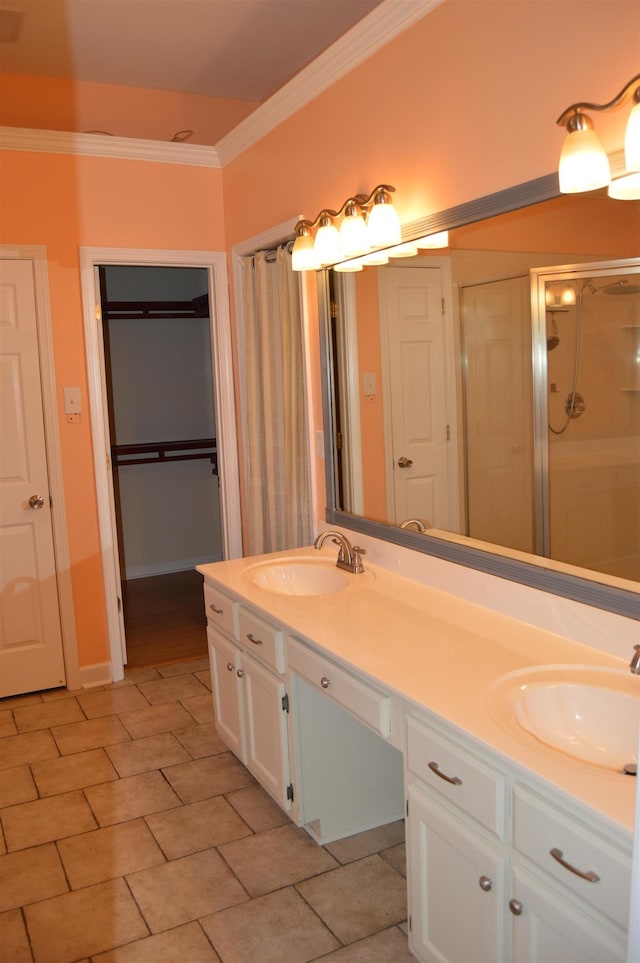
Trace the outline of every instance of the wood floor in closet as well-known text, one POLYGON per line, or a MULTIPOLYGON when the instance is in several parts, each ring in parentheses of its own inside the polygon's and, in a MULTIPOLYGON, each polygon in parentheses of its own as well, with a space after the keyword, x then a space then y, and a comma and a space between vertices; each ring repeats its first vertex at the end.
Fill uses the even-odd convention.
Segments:
POLYGON ((207 657, 206 621, 204 610, 202 576, 194 570, 124 581, 122 585, 125 628, 129 668, 143 668, 207 657))

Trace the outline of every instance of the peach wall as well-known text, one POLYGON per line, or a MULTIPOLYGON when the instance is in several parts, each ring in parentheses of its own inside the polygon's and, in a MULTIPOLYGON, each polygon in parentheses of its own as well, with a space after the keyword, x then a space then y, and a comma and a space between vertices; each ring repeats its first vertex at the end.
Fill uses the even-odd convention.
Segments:
POLYGON ((189 129, 195 131, 189 143, 213 145, 256 108, 255 102, 211 97, 187 93, 74 81, 69 79, 5 73, 0 73, 0 125, 77 132, 100 130, 118 136, 168 141, 180 130, 189 129))
POLYGON ((79 269, 79 246, 194 250, 224 250, 221 171, 133 161, 3 151, 0 155, 0 181, 12 189, 3 191, 0 224, 0 244, 43 244, 47 250, 60 435, 79 660, 81 667, 109 660, 105 615, 89 413, 79 269), (63 386, 81 386, 84 412, 80 424, 68 425, 62 411, 63 386))

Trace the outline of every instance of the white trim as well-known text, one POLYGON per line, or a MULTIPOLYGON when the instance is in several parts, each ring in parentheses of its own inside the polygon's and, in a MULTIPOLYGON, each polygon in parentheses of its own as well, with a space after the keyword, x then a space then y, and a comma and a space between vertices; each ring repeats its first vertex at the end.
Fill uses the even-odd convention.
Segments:
POLYGON ((402 32, 441 4, 444 0, 384 0, 376 8, 302 70, 218 142, 216 146, 220 162, 223 167, 320 94, 402 32))
POLYGON ((72 584, 58 418, 58 410, 47 265, 47 252, 44 246, 20 246, 0 245, 0 257, 8 259, 27 259, 32 261, 33 269, 44 424, 47 453, 47 465, 51 502, 51 519, 53 534, 58 599, 59 605, 66 684, 69 689, 80 688, 80 677, 72 584))
POLYGON ((110 684, 112 682, 111 673, 111 662, 103 662, 82 667, 80 671, 80 683, 77 688, 87 689, 110 684))
POLYGON ((364 491, 360 401, 360 380, 357 331, 356 282, 352 274, 336 272, 334 278, 337 285, 338 311, 342 313, 343 324, 339 326, 337 334, 338 349, 337 368, 339 383, 345 386, 341 409, 342 433, 342 462, 345 503, 352 514, 364 516, 364 491))
POLYGON ((104 353, 101 338, 101 328, 95 317, 95 309, 99 299, 94 280, 94 270, 97 265, 111 264, 204 267, 209 273, 210 319, 220 483, 220 503, 223 549, 226 558, 240 557, 242 553, 235 407, 226 257, 223 252, 153 250, 80 247, 80 264, 88 380, 101 546, 112 675, 113 682, 123 678, 124 638, 121 614, 118 609, 119 584, 117 547, 114 543, 113 509, 112 505, 113 493, 110 469, 110 448, 106 415, 106 391, 104 385, 104 353))
POLYGON ((0 127, 0 148, 8 150, 104 157, 214 168, 221 168, 217 149, 210 146, 159 141, 104 135, 10 127, 0 127))

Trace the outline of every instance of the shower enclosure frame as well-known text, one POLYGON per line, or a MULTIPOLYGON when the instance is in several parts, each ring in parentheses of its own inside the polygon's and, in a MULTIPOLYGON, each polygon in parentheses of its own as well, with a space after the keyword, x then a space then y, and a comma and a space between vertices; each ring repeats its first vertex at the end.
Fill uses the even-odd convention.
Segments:
POLYGON ((550 558, 551 545, 548 420, 548 360, 546 318, 546 283, 551 282, 576 282, 636 273, 640 274, 640 259, 630 258, 535 268, 530 270, 532 341, 534 472, 534 488, 535 554, 550 558))

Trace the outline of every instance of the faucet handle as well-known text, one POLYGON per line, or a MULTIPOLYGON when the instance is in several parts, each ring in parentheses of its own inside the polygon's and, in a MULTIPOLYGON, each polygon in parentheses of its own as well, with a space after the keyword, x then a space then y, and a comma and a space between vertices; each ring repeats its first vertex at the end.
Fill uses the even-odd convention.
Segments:
POLYGON ((362 555, 366 554, 366 551, 358 546, 353 546, 352 551, 352 570, 354 574, 360 574, 365 571, 362 561, 362 555))

